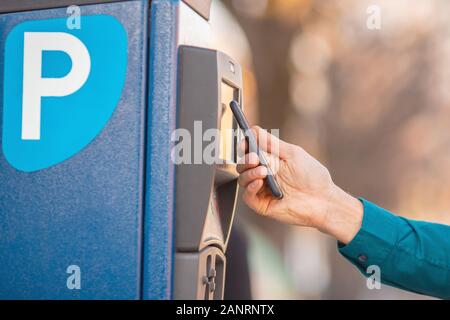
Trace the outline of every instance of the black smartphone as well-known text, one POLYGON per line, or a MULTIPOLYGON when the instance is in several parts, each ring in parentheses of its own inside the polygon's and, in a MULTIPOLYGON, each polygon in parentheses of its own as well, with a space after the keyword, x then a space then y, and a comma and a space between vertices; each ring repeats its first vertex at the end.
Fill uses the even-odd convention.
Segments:
POLYGON ((267 168, 268 174, 266 177, 266 183, 270 190, 273 196, 278 199, 283 199, 283 194, 280 187, 278 183, 275 179, 274 175, 264 154, 260 149, 257 144, 256 139, 243 112, 237 101, 230 101, 230 107, 237 122, 239 126, 244 133, 248 144, 249 152, 253 152, 257 154, 259 158, 260 164, 267 168))

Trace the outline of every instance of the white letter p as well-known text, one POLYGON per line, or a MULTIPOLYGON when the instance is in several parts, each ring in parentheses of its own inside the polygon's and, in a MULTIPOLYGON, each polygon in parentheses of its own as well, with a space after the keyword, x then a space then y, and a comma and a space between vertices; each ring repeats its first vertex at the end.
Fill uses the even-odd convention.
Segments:
POLYGON ((22 112, 22 129, 21 136, 23 140, 40 140, 41 132, 41 97, 60 97, 69 95, 80 89, 84 84, 88 78, 90 72, 91 64, 90 56, 88 51, 84 44, 76 37, 68 33, 56 32, 24 32, 24 39, 23 89, 22 112), (67 53, 72 62, 72 67, 69 73, 61 78, 42 78, 42 55, 43 51, 61 51, 67 53))

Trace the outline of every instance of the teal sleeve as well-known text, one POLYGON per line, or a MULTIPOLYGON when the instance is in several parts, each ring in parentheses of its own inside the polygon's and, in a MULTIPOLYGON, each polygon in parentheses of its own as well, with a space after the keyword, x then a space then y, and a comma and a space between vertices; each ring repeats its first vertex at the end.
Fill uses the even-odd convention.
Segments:
POLYGON ((397 216, 361 198, 364 208, 364 214, 361 228, 352 241, 346 245, 338 245, 338 251, 350 261, 366 276, 372 275, 366 272, 369 266, 375 265, 380 268, 381 282, 399 288, 414 292, 450 300, 450 226, 439 224, 410 220, 397 216))

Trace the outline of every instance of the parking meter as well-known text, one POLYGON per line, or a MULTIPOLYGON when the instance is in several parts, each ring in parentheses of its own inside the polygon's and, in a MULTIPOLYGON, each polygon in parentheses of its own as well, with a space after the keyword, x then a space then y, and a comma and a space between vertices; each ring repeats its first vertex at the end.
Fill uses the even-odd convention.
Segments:
MULTIPOLYGON (((0 299, 169 299, 181 297, 205 299, 222 298, 225 273, 225 252, 233 215, 237 189, 235 167, 230 161, 223 165, 175 165, 171 156, 174 146, 172 136, 177 127, 191 128, 193 120, 201 120, 205 129, 236 126, 228 114, 224 114, 220 106, 231 98, 242 99, 241 71, 237 63, 215 50, 211 28, 214 18, 210 15, 211 1, 181 0, 1 0, 0 8, 0 299)), ((224 136, 221 143, 232 148, 220 148, 221 158, 234 160, 233 137, 224 136)))

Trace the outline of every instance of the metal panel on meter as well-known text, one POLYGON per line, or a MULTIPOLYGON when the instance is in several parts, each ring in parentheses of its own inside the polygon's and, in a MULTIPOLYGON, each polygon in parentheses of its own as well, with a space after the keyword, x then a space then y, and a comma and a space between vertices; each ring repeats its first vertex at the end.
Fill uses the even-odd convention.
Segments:
POLYGON ((1 95, 0 113, 1 117, 0 192, 0 298, 77 299, 108 298, 135 299, 140 297, 141 283, 141 245, 143 210, 143 178, 146 87, 148 0, 81 6, 81 28, 70 28, 66 21, 68 16, 65 8, 0 14, 0 65, 3 75, 12 74, 9 78, 0 77, 1 95), (47 80, 52 77, 55 84, 68 80, 69 86, 46 86, 47 80), (36 87, 28 92, 25 81, 28 77, 36 87), (34 60, 27 64, 28 59, 42 59, 41 65, 34 60), (77 72, 84 75, 83 81, 76 78, 77 72), (72 49, 64 47, 65 43, 73 44, 72 49), (55 32, 63 41, 54 40, 55 32))
MULTIPOLYGON (((242 76, 240 66, 223 53, 213 50, 188 46, 180 47, 179 65, 180 69, 179 88, 178 128, 191 134, 192 152, 189 157, 180 156, 176 170, 176 232, 175 277, 174 298, 179 299, 221 299, 223 295, 223 284, 225 277, 225 253, 233 218, 238 188, 236 166, 237 159, 236 148, 237 142, 236 125, 228 105, 231 100, 242 101, 242 76), (210 130, 220 130, 215 139, 205 139, 203 134, 210 130), (208 145, 217 152, 208 154, 208 145)), ((182 137, 180 130, 179 146, 183 146, 187 137, 182 137)))

